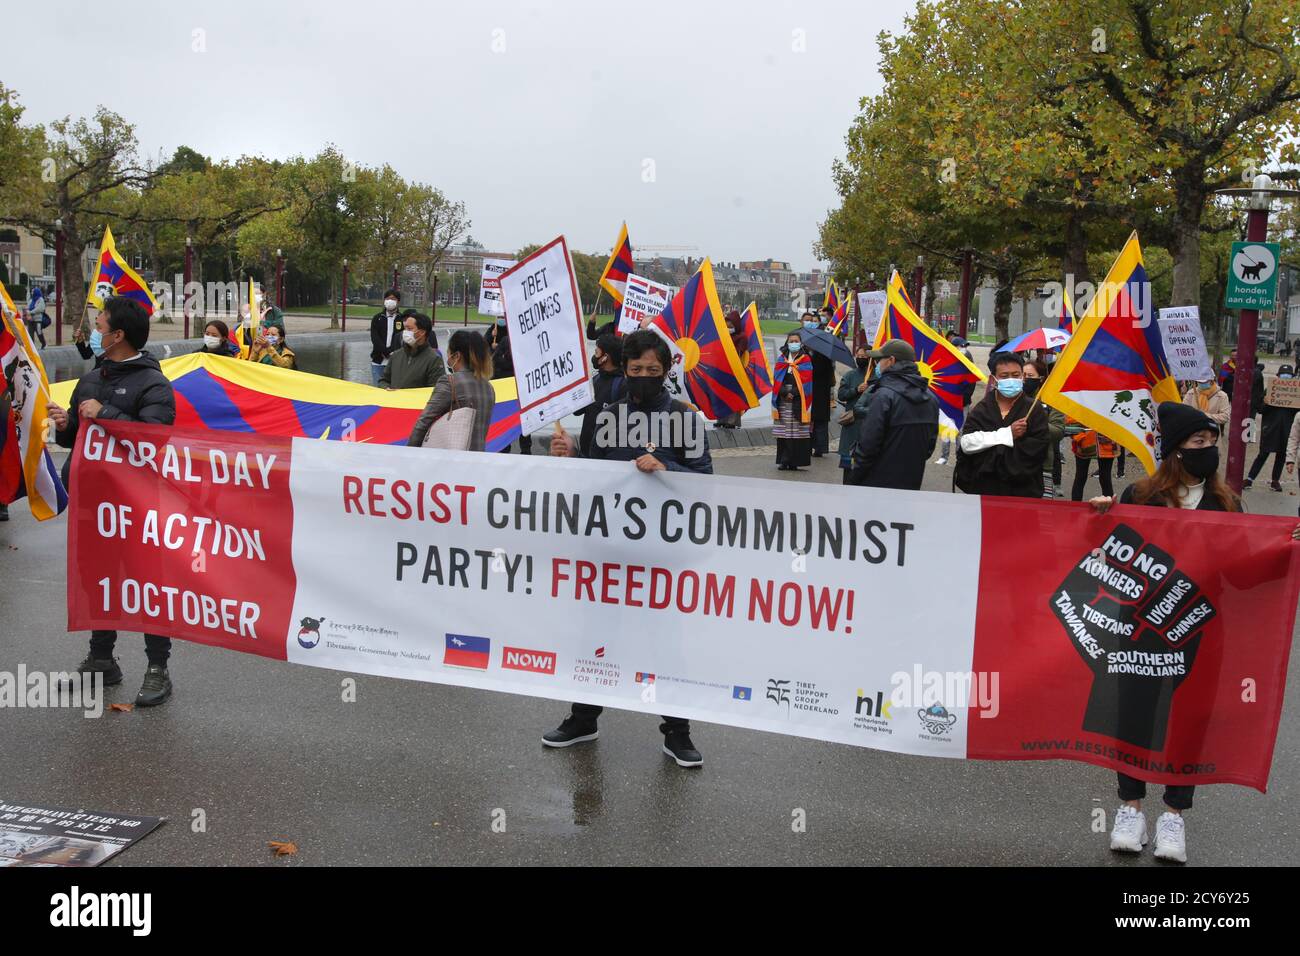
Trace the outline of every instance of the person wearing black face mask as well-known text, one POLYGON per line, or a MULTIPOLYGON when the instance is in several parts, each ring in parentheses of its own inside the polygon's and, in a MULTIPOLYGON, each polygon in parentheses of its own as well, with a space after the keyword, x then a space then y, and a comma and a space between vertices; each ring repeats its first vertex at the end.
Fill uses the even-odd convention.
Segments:
MULTIPOLYGON (((599 460, 632 462, 643 475, 665 470, 711 475, 713 469, 700 416, 690 405, 673 399, 663 385, 673 357, 662 337, 650 330, 639 330, 624 337, 622 342, 625 394, 600 413, 588 458, 599 460), (661 440, 638 444, 636 438, 649 435, 661 440), (673 419, 681 424, 676 430, 662 426, 673 419), (675 443, 666 436, 672 432, 680 442, 675 443)), ((563 748, 598 738, 597 720, 602 707, 574 702, 569 716, 555 729, 542 735, 545 747, 563 748)), ((690 739, 689 720, 664 715, 659 729, 664 735, 663 752, 682 767, 699 767, 703 758, 690 739)), ((571 436, 561 431, 552 438, 551 455, 564 457, 581 457, 571 436)))
MULTIPOLYGON (((1241 500, 1219 476, 1218 425, 1206 413, 1180 402, 1162 402, 1157 409, 1160 432, 1161 463, 1155 473, 1124 488, 1119 503, 1223 512, 1242 512, 1241 500)), ((1146 837, 1146 822, 1139 809, 1147 787, 1143 781, 1119 772, 1119 797, 1123 804, 1116 815, 1111 840, 1111 849, 1139 853, 1146 837)), ((1181 814, 1192 807, 1194 786, 1166 786, 1163 797, 1168 811, 1157 820, 1156 857, 1186 862, 1185 826, 1181 814)), ((1115 502, 1110 496, 1091 498, 1092 508, 1104 514, 1115 502)))
POLYGON ((855 358, 856 367, 844 375, 840 380, 837 393, 837 401, 845 408, 839 420, 841 426, 840 439, 840 466, 843 471, 843 483, 848 485, 852 464, 852 453, 856 443, 862 420, 865 416, 870 398, 869 387, 871 383, 868 377, 871 366, 868 347, 864 344, 856 349, 855 358))
POLYGON ((609 331, 598 338, 591 360, 592 366, 596 371, 592 380, 594 401, 583 411, 583 421, 578 445, 579 457, 591 457, 591 449, 596 430, 599 414, 626 394, 622 366, 622 340, 609 331))

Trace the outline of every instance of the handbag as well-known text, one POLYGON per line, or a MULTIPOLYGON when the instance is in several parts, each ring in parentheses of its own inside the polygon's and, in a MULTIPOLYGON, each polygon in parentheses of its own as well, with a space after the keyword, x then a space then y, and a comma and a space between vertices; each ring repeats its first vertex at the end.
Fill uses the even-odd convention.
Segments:
POLYGON ((452 394, 450 410, 430 425, 421 447, 462 451, 467 450, 472 437, 475 420, 475 409, 469 405, 459 408, 455 407, 456 399, 454 373, 449 373, 452 394))

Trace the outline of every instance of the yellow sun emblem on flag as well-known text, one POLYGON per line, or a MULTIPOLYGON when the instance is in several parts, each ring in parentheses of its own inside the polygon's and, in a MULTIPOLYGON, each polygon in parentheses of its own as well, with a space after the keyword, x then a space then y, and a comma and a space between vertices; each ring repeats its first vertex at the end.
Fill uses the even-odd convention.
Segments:
POLYGON ((934 372, 929 364, 918 360, 916 364, 920 372, 924 377, 928 385, 933 382, 934 376, 934 372))
POLYGON ((676 344, 683 354, 682 368, 683 372, 692 370, 699 362, 700 351, 698 343, 692 338, 683 337, 677 340, 676 344))

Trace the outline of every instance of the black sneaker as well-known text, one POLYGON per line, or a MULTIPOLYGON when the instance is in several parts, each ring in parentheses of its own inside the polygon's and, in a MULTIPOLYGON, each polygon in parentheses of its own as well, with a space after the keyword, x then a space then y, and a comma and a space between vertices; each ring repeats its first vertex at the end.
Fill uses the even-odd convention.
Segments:
POLYGON ((1280 492, 1283 490, 1280 482, 1276 480, 1272 480, 1269 485, 1270 489, 1276 492, 1280 492))
POLYGON ((555 729, 544 734, 542 739, 543 745, 554 748, 562 748, 597 739, 599 734, 596 722, 587 722, 575 717, 571 714, 555 729))
POLYGON ((88 654, 76 668, 76 674, 94 674, 99 673, 103 674, 103 683, 105 687, 119 685, 124 677, 116 658, 100 659, 88 654))
POLYGON ((688 733, 682 732, 674 732, 664 735, 663 752, 674 759, 679 766, 688 768, 702 766, 703 758, 699 751, 695 749, 688 733))
POLYGON ((1243 479, 1243 489, 1247 489, 1252 487, 1253 483, 1253 479, 1249 478, 1243 479))
POLYGON ((163 703, 171 696, 173 688, 166 668, 152 663, 147 669, 142 685, 135 702, 137 706, 144 707, 154 706, 163 703))
POLYGON ((7 504, 0 503, 0 522, 6 522, 10 520, 9 512, 7 504))

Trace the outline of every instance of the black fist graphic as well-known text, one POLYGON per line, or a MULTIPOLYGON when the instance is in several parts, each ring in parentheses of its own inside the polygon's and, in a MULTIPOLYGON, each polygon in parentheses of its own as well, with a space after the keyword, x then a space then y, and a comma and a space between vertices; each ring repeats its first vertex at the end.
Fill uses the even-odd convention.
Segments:
POLYGON ((1172 696, 1191 671, 1205 625, 1217 612, 1195 583, 1176 569, 1173 556, 1150 544, 1130 527, 1119 525, 1100 548, 1082 558, 1050 600, 1051 609, 1070 636, 1074 647, 1095 674, 1082 728, 1154 751, 1163 750, 1172 696))

